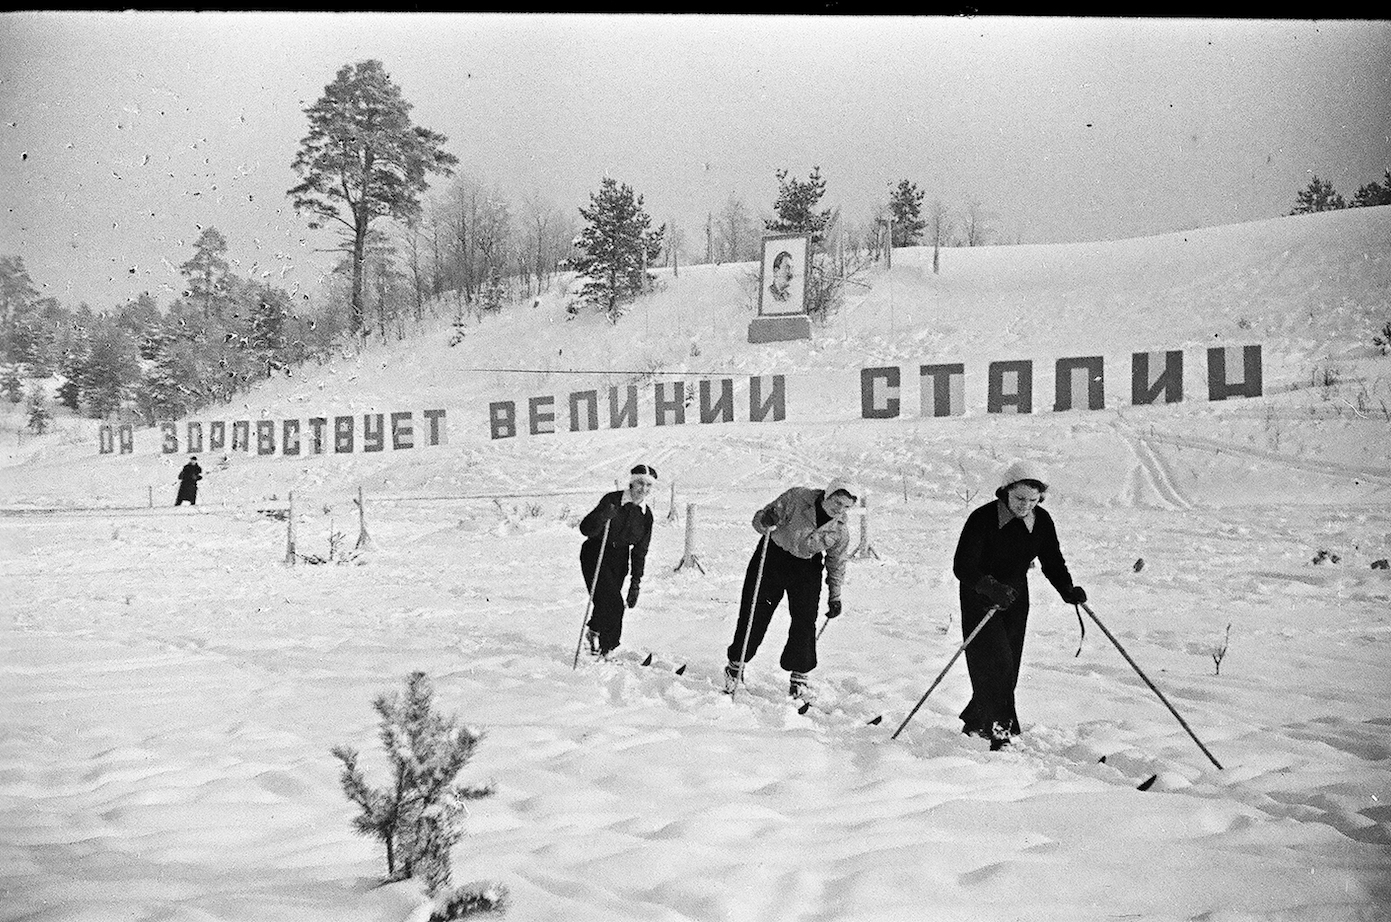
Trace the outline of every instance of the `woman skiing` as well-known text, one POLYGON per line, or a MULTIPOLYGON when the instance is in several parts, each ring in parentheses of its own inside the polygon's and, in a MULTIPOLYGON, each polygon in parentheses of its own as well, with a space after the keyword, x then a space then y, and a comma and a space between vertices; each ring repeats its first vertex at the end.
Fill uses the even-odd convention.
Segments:
POLYGON ((620 645, 625 608, 622 586, 625 576, 629 577, 626 608, 636 607, 653 525, 649 499, 657 480, 657 470, 646 463, 632 467, 628 489, 605 494, 593 510, 580 522, 579 529, 586 539, 580 550, 581 571, 587 588, 592 588, 593 608, 587 627, 586 642, 591 653, 604 656, 620 645))
POLYGON ((752 527, 765 536, 748 563, 735 634, 726 651, 725 691, 732 694, 742 679, 745 662, 755 655, 769 626, 773 613, 785 594, 788 600, 789 633, 780 658, 780 666, 790 672, 789 695, 809 701, 813 696, 808 674, 817 666, 816 627, 823 569, 828 593, 827 619, 838 617, 842 610, 841 589, 849 553, 849 537, 846 514, 862 494, 860 487, 847 479, 833 479, 824 490, 810 487, 792 487, 753 515, 752 527))
POLYGON ((992 607, 997 611, 965 651, 973 696, 960 715, 964 733, 991 739, 991 750, 1003 749, 1021 731, 1015 704, 1015 689, 1020 671, 1029 607, 1027 572, 1036 557, 1044 575, 1068 604, 1081 604, 1088 599, 1083 588, 1074 585, 1063 557, 1052 518, 1040 506, 1048 487, 1040 470, 1031 463, 1017 460, 1005 469, 994 501, 971 512, 963 528, 954 556, 953 571, 959 583, 963 638, 975 630, 992 607))

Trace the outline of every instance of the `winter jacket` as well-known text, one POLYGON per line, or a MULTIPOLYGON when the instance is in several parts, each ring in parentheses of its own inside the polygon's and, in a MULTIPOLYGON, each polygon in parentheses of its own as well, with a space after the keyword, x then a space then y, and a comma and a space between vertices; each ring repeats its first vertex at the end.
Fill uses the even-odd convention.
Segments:
POLYGON ((594 509, 582 519, 578 528, 586 538, 581 550, 582 557, 596 556, 606 520, 610 522, 603 564, 604 570, 621 580, 623 574, 628 572, 634 585, 642 579, 653 526, 653 514, 645 504, 623 502, 625 491, 614 491, 604 495, 594 509), (611 520, 605 518, 606 509, 617 508, 611 520))
POLYGON ((1039 560, 1043 574, 1065 600, 1074 585, 1061 551, 1056 531, 1050 515, 1040 507, 1034 507, 1032 529, 1021 519, 1014 516, 1000 499, 978 508, 969 515, 960 536, 953 563, 953 571, 961 585, 962 600, 985 605, 985 598, 976 592, 976 586, 984 576, 990 576, 1014 588, 1022 601, 1027 599, 1027 572, 1035 557, 1039 560))
POLYGON ((780 548, 801 559, 809 559, 823 553, 829 600, 839 600, 850 549, 850 539, 846 513, 831 519, 823 525, 817 526, 817 505, 820 500, 846 484, 833 480, 826 490, 804 487, 792 487, 753 515, 752 526, 763 534, 766 513, 772 510, 778 524, 770 534, 770 540, 780 548))

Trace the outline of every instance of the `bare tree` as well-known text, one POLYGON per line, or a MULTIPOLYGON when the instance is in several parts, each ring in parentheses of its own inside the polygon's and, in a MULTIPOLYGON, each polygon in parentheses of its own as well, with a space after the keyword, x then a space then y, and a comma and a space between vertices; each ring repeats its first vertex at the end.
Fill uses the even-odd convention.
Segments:
POLYGON ((991 216, 978 199, 972 198, 968 202, 963 213, 963 225, 962 229, 965 235, 965 244, 970 247, 985 245, 988 241, 993 232, 991 224, 991 216))
POLYGON ((524 206, 524 237, 519 248, 525 253, 523 278, 535 278, 535 294, 540 295, 550 283, 561 263, 569 255, 570 243, 575 235, 575 224, 555 205, 536 194, 527 199, 524 206))
POLYGON ((931 238, 933 246, 933 271, 936 275, 939 271, 940 247, 949 240, 951 232, 951 222, 950 215, 944 203, 939 199, 934 199, 926 208, 926 233, 931 238))
POLYGON ((725 203, 715 217, 714 240, 714 258, 716 262, 745 262, 757 259, 759 235, 755 228, 754 219, 744 201, 731 192, 725 203))

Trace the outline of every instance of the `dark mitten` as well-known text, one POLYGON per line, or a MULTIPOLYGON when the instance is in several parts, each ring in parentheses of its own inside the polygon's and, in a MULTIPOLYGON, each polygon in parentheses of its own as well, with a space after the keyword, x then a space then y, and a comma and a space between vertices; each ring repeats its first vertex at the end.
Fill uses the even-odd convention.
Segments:
POLYGON ((779 517, 776 508, 769 508, 764 511, 761 518, 761 522, 766 532, 776 528, 779 523, 779 517))
POLYGON ((990 576, 985 576, 975 585, 975 590, 986 597, 996 608, 1008 608, 1016 599, 1015 590, 1009 586, 990 576))
POLYGON ((639 593, 639 582, 631 579, 626 599, 627 607, 631 609, 636 607, 638 603, 639 593))
POLYGON ((1065 601, 1070 604, 1079 605, 1087 602, 1088 597, 1084 589, 1079 586, 1073 586, 1064 596, 1065 601))
POLYGON ((826 616, 829 619, 833 619, 839 616, 842 612, 842 601, 838 598, 833 598, 828 601, 826 616))

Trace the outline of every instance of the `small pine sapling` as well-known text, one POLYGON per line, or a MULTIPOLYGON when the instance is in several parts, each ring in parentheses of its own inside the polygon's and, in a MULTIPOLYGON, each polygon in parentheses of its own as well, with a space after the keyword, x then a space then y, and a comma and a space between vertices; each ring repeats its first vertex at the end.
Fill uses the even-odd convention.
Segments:
POLYGON ((479 731, 457 725, 457 716, 444 717, 433 710, 433 687, 425 673, 417 671, 408 677, 404 697, 395 693, 378 695, 373 706, 380 716, 379 734, 389 762, 391 777, 389 785, 379 788, 369 786, 358 763, 358 751, 346 746, 333 747, 332 754, 344 764, 340 779, 346 797, 361 809, 352 824, 358 833, 380 839, 385 845, 389 881, 418 877, 433 896, 448 887, 451 881, 450 850, 464 834, 463 821, 467 801, 492 795, 494 788, 456 785, 455 778, 472 757, 481 738, 479 731))

